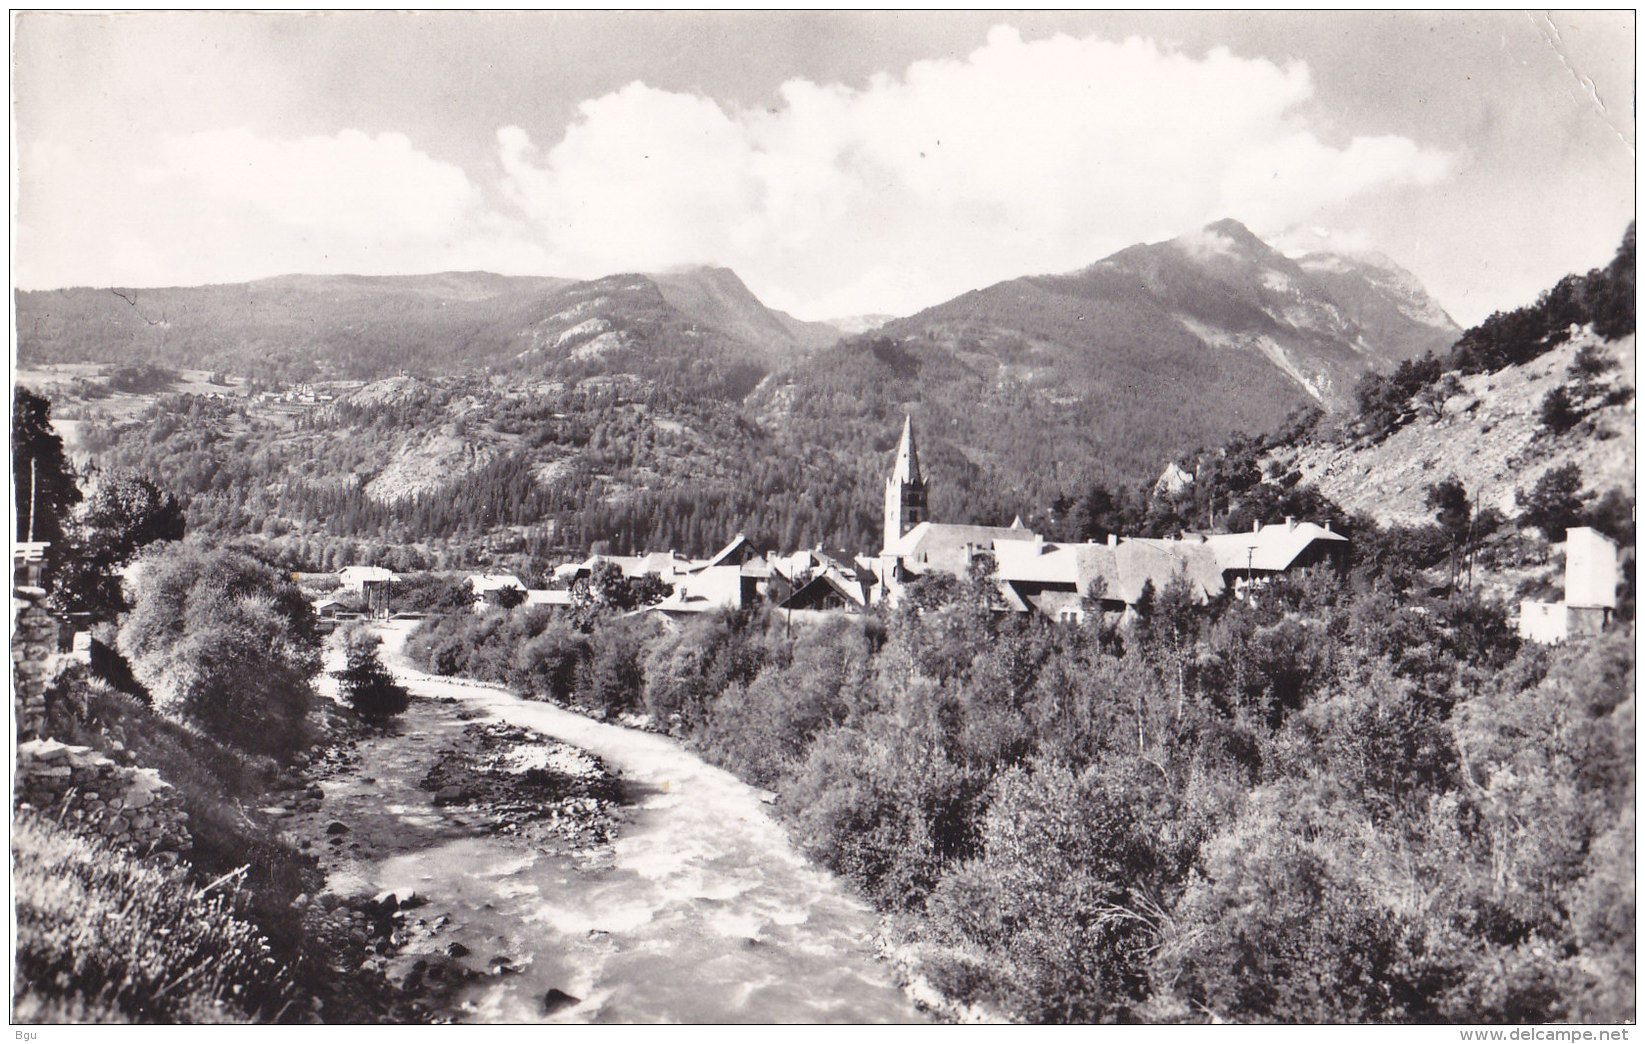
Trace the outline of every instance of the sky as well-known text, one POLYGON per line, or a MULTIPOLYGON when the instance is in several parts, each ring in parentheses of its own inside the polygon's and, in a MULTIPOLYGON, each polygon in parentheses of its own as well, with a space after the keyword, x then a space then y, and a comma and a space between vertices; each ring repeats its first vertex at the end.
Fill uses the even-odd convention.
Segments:
POLYGON ((1286 251, 1379 251, 1413 271, 1461 325, 1528 302, 1564 274, 1606 264, 1635 212, 1634 15, 1630 12, 945 12, 13 14, 13 282, 22 289, 93 285, 154 286, 233 282, 292 272, 386 274, 473 270, 586 278, 700 263, 731 266, 764 302, 806 319, 911 312, 1005 278, 1078 269, 1133 243, 1162 241, 1230 216, 1286 251))

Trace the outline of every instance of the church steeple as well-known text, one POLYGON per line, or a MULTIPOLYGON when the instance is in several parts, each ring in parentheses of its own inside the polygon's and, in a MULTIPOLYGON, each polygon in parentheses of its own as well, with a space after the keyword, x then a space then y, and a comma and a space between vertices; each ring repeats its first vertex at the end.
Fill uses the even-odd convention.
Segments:
POLYGON ((884 551, 890 553, 902 536, 915 526, 927 520, 927 485, 920 468, 912 422, 910 416, 905 418, 905 424, 897 452, 892 475, 887 479, 884 524, 884 551))
POLYGON ((905 426, 902 433, 892 477, 893 481, 923 483, 920 469, 911 417, 905 415, 905 426))

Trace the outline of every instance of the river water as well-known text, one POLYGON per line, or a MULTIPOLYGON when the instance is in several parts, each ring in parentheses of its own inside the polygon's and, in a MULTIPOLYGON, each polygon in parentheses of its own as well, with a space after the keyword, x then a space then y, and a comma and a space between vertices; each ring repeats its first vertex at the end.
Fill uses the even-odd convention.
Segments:
POLYGON ((455 698, 490 715, 599 754, 638 795, 615 841, 614 866, 543 853, 509 837, 430 838, 430 846, 355 866, 369 888, 413 889, 433 900, 420 914, 450 913, 456 939, 476 955, 505 954, 523 971, 485 979, 463 994, 464 1019, 475 1022, 727 1023, 924 1022, 871 949, 874 914, 836 879, 799 857, 755 790, 692 755, 666 737, 601 723, 543 703, 525 701, 499 689, 434 677, 413 670, 399 653, 410 624, 384 626, 384 660, 416 695, 455 698), (545 1016, 542 998, 553 988, 579 999, 577 1004, 545 1016))

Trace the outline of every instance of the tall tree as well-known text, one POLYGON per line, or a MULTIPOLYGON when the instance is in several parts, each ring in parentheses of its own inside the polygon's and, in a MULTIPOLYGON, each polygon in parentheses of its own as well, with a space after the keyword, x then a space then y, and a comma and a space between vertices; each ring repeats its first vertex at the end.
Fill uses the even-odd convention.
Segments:
POLYGON ((68 611, 90 613, 94 620, 112 620, 125 608, 119 572, 141 548, 156 542, 181 540, 186 529, 183 509, 176 499, 145 477, 129 473, 102 474, 95 479, 74 523, 72 546, 66 555, 57 592, 58 602, 68 611))
POLYGON ((61 437, 51 429, 51 401, 19 385, 15 390, 12 417, 13 480, 16 499, 16 540, 32 539, 57 544, 62 542, 70 513, 81 497, 73 467, 66 458, 61 437))

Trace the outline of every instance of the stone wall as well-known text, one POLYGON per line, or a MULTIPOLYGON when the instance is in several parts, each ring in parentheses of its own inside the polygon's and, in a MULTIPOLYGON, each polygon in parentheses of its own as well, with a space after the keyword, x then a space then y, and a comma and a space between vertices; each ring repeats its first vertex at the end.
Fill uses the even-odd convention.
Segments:
POLYGON ((17 735, 20 740, 42 736, 46 727, 46 691, 51 671, 49 661, 54 653, 58 636, 58 623, 45 608, 46 592, 38 587, 20 586, 13 589, 14 628, 11 649, 14 666, 14 695, 17 735))
POLYGON ((33 739, 19 744, 15 795, 17 802, 80 823, 114 843, 141 855, 161 852, 184 853, 193 846, 179 794, 152 769, 121 766, 93 748, 67 745, 52 739, 33 739))

